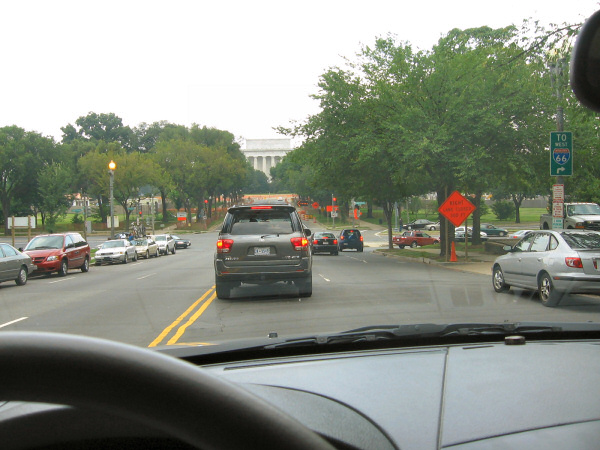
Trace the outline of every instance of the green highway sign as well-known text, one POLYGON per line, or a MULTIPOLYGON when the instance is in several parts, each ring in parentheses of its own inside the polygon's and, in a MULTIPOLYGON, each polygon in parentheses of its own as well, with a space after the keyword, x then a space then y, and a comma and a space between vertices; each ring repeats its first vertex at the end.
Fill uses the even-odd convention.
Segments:
POLYGON ((573 172, 573 157, 572 136, 572 132, 561 132, 550 132, 550 176, 572 176, 573 172))

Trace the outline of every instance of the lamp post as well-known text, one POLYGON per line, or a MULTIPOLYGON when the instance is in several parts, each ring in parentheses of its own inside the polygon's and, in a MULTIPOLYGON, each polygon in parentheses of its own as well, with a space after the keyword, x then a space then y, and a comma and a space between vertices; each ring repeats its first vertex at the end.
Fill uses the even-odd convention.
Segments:
POLYGON ((116 168, 116 163, 111 160, 108 166, 109 170, 108 169, 109 175, 109 187, 110 195, 109 193, 110 211, 111 235, 110 234, 111 239, 114 239, 114 211, 113 192, 114 176, 114 172, 116 168))

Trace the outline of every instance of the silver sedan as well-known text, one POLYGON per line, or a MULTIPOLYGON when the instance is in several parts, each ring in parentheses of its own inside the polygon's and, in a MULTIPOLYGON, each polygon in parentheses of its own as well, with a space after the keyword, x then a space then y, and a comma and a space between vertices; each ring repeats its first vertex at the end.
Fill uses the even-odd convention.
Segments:
POLYGON ((525 289, 537 290, 542 304, 546 306, 557 306, 565 294, 587 293, 600 294, 600 232, 581 230, 543 230, 530 232, 513 247, 504 246, 508 253, 497 258, 492 267, 492 281, 495 292, 505 292, 512 286, 525 289))

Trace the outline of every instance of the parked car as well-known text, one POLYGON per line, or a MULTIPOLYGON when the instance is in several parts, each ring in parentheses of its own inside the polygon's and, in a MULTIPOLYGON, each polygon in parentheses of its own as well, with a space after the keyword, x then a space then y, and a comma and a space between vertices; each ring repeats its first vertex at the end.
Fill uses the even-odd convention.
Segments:
POLYGON ((295 207, 282 202, 235 206, 229 208, 218 236, 216 251, 214 258, 216 294, 220 299, 229 298, 232 290, 243 283, 259 285, 281 282, 291 282, 296 286, 301 297, 310 297, 312 293, 312 254, 308 238, 311 234, 310 230, 304 227, 295 207))
POLYGON ((191 245, 191 241, 188 239, 182 238, 178 236, 174 235, 171 235, 175 242, 175 248, 189 248, 191 245))
POLYGON ((438 221, 436 222, 426 226, 425 229, 430 230, 428 231, 433 231, 440 230, 441 224, 440 226, 440 221, 438 221))
POLYGON ((532 232, 534 230, 519 230, 512 233, 509 236, 509 237, 515 239, 520 239, 524 237, 526 235, 532 232))
POLYGON ((332 232, 316 232, 311 236, 310 241, 312 248, 313 254, 320 253, 329 253, 333 255, 338 255, 338 240, 332 232))
POLYGON ((0 243, 0 282, 14 280, 17 285, 25 285, 28 279, 29 274, 35 270, 36 266, 33 264, 30 256, 5 243, 0 243))
POLYGON ((557 306, 565 294, 587 293, 600 294, 600 232, 584 230, 563 230, 559 231, 541 230, 529 233, 513 247, 508 245, 503 248, 509 253, 496 258, 492 270, 492 281, 495 292, 506 292, 511 286, 526 289, 537 290, 543 306, 557 306))
POLYGON ((133 241, 133 245, 135 246, 138 258, 145 258, 147 259, 151 256, 157 257, 160 256, 160 253, 158 245, 153 239, 149 238, 138 238, 133 241))
POLYGON ((359 252, 363 252, 364 245, 362 233, 356 228, 350 229, 343 229, 340 233, 338 239, 338 248, 340 252, 346 249, 355 249, 359 252))
POLYGON ((149 235, 149 237, 153 239, 157 243, 159 248, 159 252, 163 255, 167 255, 170 253, 175 254, 176 252, 175 240, 173 238, 170 234, 160 234, 158 235, 149 235))
POLYGON ((508 235, 508 231, 506 229, 497 227, 495 225, 488 223, 482 223, 480 226, 480 230, 485 232, 488 236, 497 236, 504 237, 508 235))
POLYGON ((431 221, 427 219, 416 219, 418 220, 414 220, 407 224, 403 225, 403 229, 404 228, 408 230, 419 229, 429 229, 429 227, 433 226, 437 223, 439 224, 439 222, 435 222, 431 221))
POLYGON ((418 246, 423 246, 428 245, 435 244, 440 242, 439 238, 433 237, 426 233, 421 231, 406 231, 400 236, 393 236, 392 240, 394 245, 397 245, 401 250, 407 246, 414 248, 418 246))
POLYGON ((136 247, 127 239, 116 239, 107 241, 100 245, 95 254, 95 265, 99 266, 103 263, 122 263, 126 264, 130 261, 137 261, 137 254, 136 247))
MULTIPOLYGON (((465 228, 466 227, 462 226, 460 227, 456 227, 455 230, 455 241, 464 241, 465 239, 465 228)), ((486 239, 487 241, 487 236, 486 232, 480 231, 480 239, 485 241, 486 239)), ((472 236, 472 228, 468 226, 468 239, 471 240, 472 236)))
POLYGON ((83 272, 88 272, 89 268, 91 251, 89 245, 81 235, 73 232, 74 233, 64 233, 41 235, 34 237, 26 246, 23 252, 30 256, 36 267, 35 273, 42 273, 49 274, 55 272, 60 276, 65 276, 69 269, 79 269, 83 272))

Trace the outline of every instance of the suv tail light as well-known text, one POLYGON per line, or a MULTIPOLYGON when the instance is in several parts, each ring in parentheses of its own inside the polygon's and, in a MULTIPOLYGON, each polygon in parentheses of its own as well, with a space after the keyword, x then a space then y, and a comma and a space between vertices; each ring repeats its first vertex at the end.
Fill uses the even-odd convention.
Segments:
POLYGON ((583 266, 581 258, 577 257, 565 257, 565 262, 568 267, 579 268, 583 268, 583 266))
POLYGON ((360 241, 363 242, 363 237, 361 234, 360 239, 360 241))
POLYGON ((217 253, 229 253, 233 244, 234 241, 231 239, 219 239, 217 242, 217 253))
POLYGON ((316 239, 314 239, 313 243, 314 245, 318 245, 318 240, 316 239))
POLYGON ((334 239, 333 244, 336 245, 338 244, 338 240, 336 239, 334 239))
POLYGON ((308 239, 305 237, 294 237, 290 239, 291 243, 294 248, 294 250, 298 251, 307 250, 308 248, 308 239))

